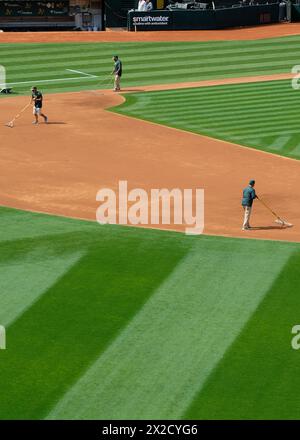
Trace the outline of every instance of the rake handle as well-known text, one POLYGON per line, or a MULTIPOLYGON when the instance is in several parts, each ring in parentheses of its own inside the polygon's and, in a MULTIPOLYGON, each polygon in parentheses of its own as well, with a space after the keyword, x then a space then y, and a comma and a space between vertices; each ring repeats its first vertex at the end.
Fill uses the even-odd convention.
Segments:
POLYGON ((103 80, 96 84, 96 87, 98 87, 106 82, 108 82, 109 80, 109 82, 113 80, 113 77, 112 79, 111 74, 110 74, 103 79, 103 80))
POLYGON ((20 117, 23 112, 31 105, 31 102, 29 103, 15 116, 13 120, 15 120, 19 117, 20 117))
POLYGON ((15 120, 19 118, 24 111, 31 105, 31 102, 29 102, 25 107, 21 109, 19 113, 9 122, 9 124, 13 124, 15 120))
POLYGON ((265 203, 265 202, 257 196, 257 199, 271 212, 277 219, 281 218, 265 203))

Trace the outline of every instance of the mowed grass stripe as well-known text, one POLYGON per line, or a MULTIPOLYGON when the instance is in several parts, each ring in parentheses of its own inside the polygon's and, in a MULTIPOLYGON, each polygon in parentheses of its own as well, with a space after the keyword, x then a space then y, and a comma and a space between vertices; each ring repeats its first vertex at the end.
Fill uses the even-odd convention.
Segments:
MULTIPOLYGON (((228 73, 230 76, 237 76, 251 74, 258 70, 268 70, 269 66, 273 67, 272 73, 276 72, 276 67, 278 67, 278 71, 284 71, 285 64, 281 61, 277 62, 245 63, 244 68, 244 72, 236 72, 236 66, 235 64, 227 64, 221 67, 220 64, 211 66, 205 64, 201 64, 187 60, 180 63, 174 60, 174 64, 170 63, 165 63, 161 65, 152 62, 148 64, 143 63, 138 66, 127 67, 126 74, 131 81, 138 80, 145 71, 147 71, 147 75, 153 79, 158 78, 162 72, 167 72, 170 79, 177 78, 182 74, 190 76, 196 81, 198 75, 204 79, 213 74, 218 74, 218 77, 226 76, 228 73), (236 75, 231 75, 234 71, 236 75)), ((36 68, 36 72, 40 75, 48 71, 51 66, 52 75, 65 71, 68 67, 73 67, 83 71, 90 68, 89 66, 95 66, 94 72, 99 74, 104 73, 108 74, 112 66, 106 64, 102 68, 98 67, 97 61, 84 63, 83 62, 71 64, 65 60, 60 63, 48 64, 44 64, 36 68)), ((19 68, 14 72, 12 68, 7 70, 11 83, 12 81, 25 75, 30 76, 33 67, 28 68, 22 69, 21 73, 19 68)), ((169 81, 170 82, 182 82, 182 79, 169 81)))
MULTIPOLYGON (((198 117, 202 117, 202 122, 206 121, 210 124, 216 114, 219 110, 221 106, 216 106, 206 111, 196 108, 193 112, 193 108, 187 110, 183 109, 177 112, 173 112, 169 109, 170 111, 167 117, 161 115, 161 113, 153 111, 154 112, 145 112, 144 117, 147 118, 159 117, 161 121, 168 121, 171 117, 173 122, 178 122, 176 121, 194 120, 198 117)), ((249 105, 244 106, 243 110, 240 110, 240 106, 230 106, 232 113, 225 118, 222 123, 226 125, 226 120, 236 119, 235 121, 240 120, 239 115, 243 119, 245 119, 244 115, 247 115, 249 121, 249 116, 253 117, 253 121, 258 114, 264 115, 267 119, 265 112, 269 110, 271 104, 267 103, 260 106, 259 110, 257 110, 257 104, 249 105)), ((293 113, 297 112, 300 103, 296 103, 290 106, 290 111, 293 113)), ((280 114, 280 110, 277 110, 276 113, 274 111, 274 116, 280 114)), ((211 123, 211 127, 215 126, 211 123)))
MULTIPOLYGON (((177 95, 176 100, 189 98, 190 100, 197 99, 200 94, 202 102, 208 104, 217 102, 219 97, 220 100, 236 101, 240 97, 241 91, 244 96, 251 99, 257 95, 257 87, 260 86, 260 96, 269 96, 270 100, 275 95, 285 95, 285 91, 282 87, 282 82, 287 80, 272 80, 274 81, 264 82, 256 81, 254 82, 234 84, 230 85, 232 90, 227 89, 229 85, 219 85, 208 87, 203 86, 198 88, 189 88, 177 89, 177 95), (211 87, 213 87, 215 92, 218 91, 218 95, 212 94, 211 87)), ((152 97, 156 97, 153 103, 154 106, 158 102, 169 102, 169 98, 173 96, 174 92, 174 89, 169 89, 168 92, 164 91, 152 92, 147 98, 151 104, 152 97)), ((141 101, 142 95, 132 95, 132 103, 134 103, 135 96, 137 99, 135 105, 141 105, 141 101)), ((171 100, 170 105, 175 104, 171 100)))
POLYGON ((254 420, 269 419, 290 419, 299 420, 300 416, 299 396, 300 392, 300 377, 297 373, 299 366, 299 351, 292 349, 291 344, 292 335, 291 330, 294 325, 299 323, 299 315, 300 299, 299 295, 300 281, 299 271, 295 269, 300 265, 300 254, 298 246, 277 278, 256 311, 239 336, 232 345, 201 391, 197 395, 184 417, 188 419, 250 419, 254 420))
MULTIPOLYGON (((201 47, 202 51, 208 53, 213 50, 215 52, 219 51, 219 53, 241 51, 256 51, 260 52, 271 48, 275 50, 284 48, 289 49, 298 49, 299 36, 284 37, 257 40, 241 41, 220 41, 198 42, 176 42, 176 48, 184 51, 188 49, 195 50, 201 47)), ((117 47, 121 47, 126 45, 128 53, 144 53, 146 49, 150 53, 155 54, 159 53, 162 49, 174 50, 174 46, 168 42, 151 42, 150 47, 148 42, 129 42, 123 43, 119 42, 117 43, 105 43, 102 52, 108 54, 113 49, 117 47)), ((29 54, 37 51, 39 55, 46 55, 46 48, 48 53, 55 53, 58 44, 52 43, 19 43, 15 44, 7 43, 1 43, 1 50, 5 55, 14 54, 29 54)), ((104 43, 71 43, 58 43, 67 51, 70 46, 74 51, 91 50, 98 47, 104 43)))
MULTIPOLYGON (((217 131, 224 130, 224 133, 230 133, 234 134, 235 132, 239 133, 241 132, 245 135, 254 130, 257 131, 261 131, 263 132, 275 126, 278 130, 278 124, 281 125, 282 119, 280 115, 279 117, 274 119, 270 122, 261 121, 261 118, 258 117, 253 119, 254 126, 248 123, 249 121, 245 123, 241 122, 238 118, 233 118, 232 121, 227 121, 223 124, 218 125, 217 123, 213 125, 207 125, 208 128, 213 128, 217 131), (239 127, 236 131, 232 130, 226 130, 228 122, 234 123, 238 122, 238 127, 239 127)), ((284 125, 287 130, 288 129, 297 126, 297 122, 290 122, 284 125)), ((191 122, 189 125, 197 127, 197 124, 191 122)), ((189 123, 189 119, 185 119, 186 122, 189 123)), ((294 112, 293 115, 297 114, 297 112, 294 112)), ((260 116, 263 117, 263 114, 260 116)))
MULTIPOLYGON (((263 133, 263 137, 261 133, 257 134, 258 137, 263 138, 273 136, 283 136, 294 135, 294 139, 299 139, 299 128, 292 129, 288 129, 286 132, 282 127, 277 128, 279 129, 275 129, 270 131, 264 130, 263 133)), ((244 140, 247 142, 255 138, 257 136, 253 135, 249 136, 250 135, 235 135, 231 137, 233 138, 231 139, 240 140, 244 140)), ((264 140, 262 140, 262 145, 264 144, 264 140)))
MULTIPOLYGON (((217 129, 227 126, 228 122, 232 121, 233 122, 239 121, 239 127, 249 127, 249 116, 247 112, 245 112, 245 117, 237 112, 228 118, 224 117, 224 122, 220 123, 217 122, 213 124, 208 124, 211 128, 215 127, 217 129), (245 121, 245 124, 242 122, 245 121)), ((255 124, 256 128, 260 126, 265 127, 266 123, 261 119, 266 115, 262 112, 259 114, 253 110, 253 115, 251 115, 251 119, 255 124)), ((273 116, 272 114, 272 118, 273 124, 275 121, 282 122, 282 114, 279 112, 275 113, 275 111, 273 116)), ((299 114, 299 109, 295 107, 295 110, 292 109, 285 113, 293 118, 299 114)))
MULTIPOLYGON (((200 111, 192 111, 181 113, 171 113, 172 118, 174 122, 183 120, 187 121, 190 119, 191 121, 195 119, 195 117, 201 117, 203 122, 208 122, 211 128, 218 127, 227 126, 229 121, 239 121, 239 127, 241 122, 245 121, 249 121, 249 115, 251 115, 251 122, 262 121, 262 116, 266 117, 265 116, 265 112, 260 110, 259 112, 254 110, 244 109, 246 110, 241 110, 233 111, 229 116, 224 116, 222 122, 217 122, 211 123, 211 119, 214 115, 214 112, 204 113, 200 111)), ((299 113, 298 105, 293 105, 295 106, 290 106, 289 110, 286 111, 286 115, 293 116, 299 113)), ((277 118, 280 122, 282 119, 282 111, 277 110, 273 113, 272 117, 272 121, 275 121, 277 118)), ((145 116, 149 117, 154 116, 148 113, 145 116)), ((160 117, 163 122, 164 117, 160 117)))
MULTIPOLYGON (((224 94, 220 88, 219 91, 218 96, 210 96, 209 92, 205 95, 205 91, 201 93, 202 88, 206 90, 208 89, 206 86, 196 89, 178 89, 178 95, 176 98, 176 102, 184 101, 187 99, 191 102, 199 100, 199 94, 201 97, 201 102, 206 105, 207 108, 216 106, 219 103, 229 103, 233 105, 240 102, 242 93, 246 103, 256 102, 258 93, 261 98, 267 97, 270 101, 274 100, 275 101, 279 98, 286 98, 286 89, 281 88, 281 90, 274 88, 269 88, 265 90, 262 88, 261 92, 257 90, 259 82, 255 82, 256 87, 249 91, 245 90, 242 85, 232 91, 232 95, 228 89, 224 94)), ((151 104, 151 96, 147 97, 148 101, 147 110, 157 105, 157 102, 168 105, 172 111, 179 111, 174 102, 170 102, 169 97, 173 97, 171 92, 169 95, 158 98, 151 104)), ((297 94, 289 96, 289 101, 293 101, 297 102, 297 94)), ((137 108, 142 106, 142 102, 137 102, 136 105, 137 108)), ((270 84, 278 81, 269 81, 270 84)), ((214 86, 215 90, 220 87, 218 86, 214 86)))
MULTIPOLYGON (((177 89, 176 92, 176 101, 185 100, 188 98, 190 101, 199 99, 201 95, 201 101, 207 105, 213 105, 219 101, 234 102, 241 99, 241 93, 243 93, 243 97, 254 99, 258 94, 263 97, 266 96, 271 99, 286 95, 286 88, 282 86, 287 84, 291 86, 291 80, 275 80, 267 82, 259 81, 254 82, 225 85, 218 85, 209 87, 205 87, 177 89), (213 87, 214 93, 212 93, 212 87, 213 87)), ((152 106, 151 102, 153 97, 153 106, 157 105, 158 102, 163 103, 169 103, 169 106, 176 108, 175 102, 169 99, 169 98, 174 96, 174 89, 151 92, 147 97, 148 104, 147 108, 152 106)), ((141 94, 131 96, 131 105, 134 105, 138 107, 143 105, 142 101, 143 95, 141 94)), ((296 93, 293 98, 297 98, 296 93)))
MULTIPOLYGON (((43 92, 53 92, 59 90, 74 90, 82 88, 80 81, 75 84, 66 69, 73 68, 100 76, 84 82, 83 88, 96 88, 98 83, 112 70, 111 56, 115 53, 119 54, 124 64, 124 75, 122 81, 124 87, 136 85, 191 81, 212 78, 224 78, 290 71, 291 67, 298 62, 300 55, 300 37, 260 41, 224 42, 205 43, 201 42, 182 43, 178 42, 158 43, 71 43, 55 44, 51 43, 19 45, 0 45, 1 63, 7 67, 7 81, 11 83, 52 79, 71 79, 57 84, 43 84, 43 92)), ((25 88, 21 85, 14 85, 15 92, 25 93, 25 88)), ((104 84, 104 88, 112 86, 104 84)))
MULTIPOLYGON (((75 264, 79 261, 82 255, 80 252, 69 255, 67 253, 63 256, 58 255, 54 256, 45 257, 45 249, 37 249, 26 255, 26 261, 19 262, 0 263, 0 276, 1 280, 0 303, 0 320, 1 324, 7 327, 21 315, 27 309, 46 291, 75 264)), ((1 252, 4 249, 0 246, 1 252)))
MULTIPOLYGON (((230 115, 224 115, 223 122, 219 125, 226 124, 226 120, 237 118, 242 120, 247 118, 247 116, 249 121, 249 114, 254 121, 256 117, 260 117, 257 115, 263 115, 266 117, 265 111, 269 109, 271 104, 277 104, 278 100, 272 100, 265 105, 261 104, 258 110, 255 106, 245 104, 241 110, 241 106, 230 106, 231 110, 230 115)), ((189 110, 184 109, 173 111, 171 107, 168 113, 173 120, 179 119, 180 120, 192 118, 196 116, 200 116, 203 121, 211 122, 219 106, 214 106, 209 110, 204 107, 204 109, 200 107, 193 108, 193 104, 189 110)), ((299 104, 297 100, 292 100, 288 102, 289 106, 287 110, 286 109, 286 114, 292 114, 297 112, 299 107, 298 106, 299 104)), ((275 118, 282 115, 282 110, 277 107, 273 111, 272 115, 275 118)), ((145 112, 145 116, 150 118, 157 114, 154 110, 151 112, 145 112)), ((158 116, 163 120, 165 116, 158 116)))
MULTIPOLYGON (((0 351, 1 372, 0 379, 1 394, 0 419, 44 418, 60 402, 59 410, 78 418, 84 413, 87 419, 101 412, 106 398, 112 411, 107 411, 111 419, 119 407, 126 416, 137 408, 137 415, 162 408, 168 419, 176 413, 186 417, 185 411, 192 399, 194 411, 208 412, 213 419, 215 412, 197 404, 198 393, 211 373, 222 366, 222 353, 229 353, 230 338, 235 341, 241 329, 265 295, 264 289, 271 292, 267 287, 284 268, 284 285, 279 286, 286 303, 286 291, 293 287, 295 294, 299 291, 298 263, 291 256, 299 246, 295 244, 209 237, 188 237, 181 234, 98 225, 91 223, 1 208, 0 217, 6 240, 0 239, 0 265, 19 266, 18 272, 2 273, 7 287, 12 277, 18 276, 43 255, 45 263, 81 253, 82 257, 49 289, 43 282, 44 275, 37 270, 34 279, 35 287, 39 288, 39 298, 7 328, 8 349, 0 351), (72 412, 74 402, 63 405, 68 394, 73 392, 107 354, 112 353, 120 338, 124 338, 124 346, 115 352, 110 365, 101 363, 100 368, 110 369, 101 385, 98 377, 89 396, 89 388, 78 395, 85 410, 80 409, 77 415, 72 412), (100 398, 91 406, 100 385, 105 389, 104 399, 100 398), (173 399, 175 405, 168 414, 167 409, 173 399), (134 384, 134 377, 138 377, 141 381, 134 384), (133 388, 133 396, 125 393, 133 388), (128 347, 131 336, 135 342, 128 347)), ((280 377, 282 389, 288 389, 290 398, 286 401, 285 413, 298 397, 298 390, 291 387, 291 377, 289 369, 286 374, 280 377)), ((261 410, 260 415, 272 414, 272 397, 274 381, 267 381, 264 388, 264 405, 267 411, 261 410)), ((259 333, 274 326, 273 312, 253 322, 259 333)), ((268 376, 273 367, 264 355, 259 361, 268 376)), ((239 364, 232 363, 232 376, 240 378, 239 364)), ((15 283, 16 293, 22 298, 23 283, 15 283)), ((293 307, 293 314, 285 313, 286 318, 293 320, 298 307, 293 307)), ((277 335, 287 335, 283 326, 279 324, 277 335)), ((245 391, 242 386, 241 397, 235 389, 236 400, 244 398, 245 391)), ((255 352, 251 351, 253 365, 257 361, 255 352)), ((252 384, 250 402, 257 388, 252 384)), ((19 305, 13 301, 10 307, 18 309, 19 305)), ((230 390, 230 382, 225 381, 226 390, 230 390)))
MULTIPOLYGON (((218 60, 228 60, 230 54, 230 61, 243 60, 257 60, 258 56, 272 60, 278 60, 278 55, 281 55, 281 59, 290 58, 296 58, 296 54, 299 48, 298 45, 293 46, 287 45, 283 45, 279 47, 273 47, 271 52, 267 47, 260 51, 254 50, 245 50, 245 48, 228 50, 224 49, 213 51, 213 55, 218 57, 218 60), (284 50, 284 54, 280 53, 284 50)), ((99 64, 106 62, 104 57, 109 57, 111 50, 101 51, 101 57, 94 48, 85 50, 80 52, 71 49, 62 51, 58 54, 48 49, 46 55, 44 51, 33 50, 29 51, 22 51, 24 58, 24 64, 30 64, 30 57, 27 56, 33 53, 40 58, 39 59, 41 62, 49 60, 49 53, 53 61, 62 59, 62 55, 68 56, 69 60, 81 62, 80 61, 85 59, 90 60, 98 60, 99 64)), ((199 53, 199 48, 187 47, 183 48, 174 46, 165 53, 161 63, 174 62, 174 52, 182 58, 190 58, 190 61, 198 57, 199 53)), ((126 53, 126 60, 134 60, 137 55, 137 50, 142 57, 143 61, 150 61, 157 57, 162 48, 158 51, 149 50, 149 48, 144 49, 136 48, 131 53, 127 48, 126 53)), ((216 63, 212 56, 212 49, 201 51, 201 59, 207 63, 216 63)), ((7 66, 14 65, 20 56, 20 53, 13 52, 7 62, 7 66)), ((8 56, 8 53, 3 52, 1 56, 8 56)))
POLYGON ((266 247, 265 243, 240 240, 227 240, 221 238, 217 241, 203 239, 197 240, 192 250, 151 297, 145 305, 113 343, 48 415, 49 419, 177 419, 182 418, 191 401, 240 332, 290 257, 291 249, 287 246, 282 246, 280 251, 269 255, 271 249, 275 250, 277 245, 273 243, 266 247), (265 265, 267 259, 269 264, 265 265))
POLYGON ((290 136, 290 143, 280 148, 276 147, 276 153, 300 159, 298 146, 300 142, 300 132, 298 118, 300 107, 299 91, 292 88, 290 80, 276 81, 217 86, 213 87, 203 87, 196 89, 185 89, 157 92, 138 93, 126 96, 126 102, 120 106, 111 110, 176 128, 186 130, 230 141, 237 142, 238 140, 245 145, 268 151, 275 152, 271 143, 269 137, 273 135, 272 142, 277 141, 274 137, 290 136))
MULTIPOLYGON (((136 73, 127 75, 125 79, 122 81, 123 87, 130 86, 134 86, 161 83, 159 84, 164 84, 182 82, 182 78, 186 78, 191 72, 182 72, 178 77, 178 73, 174 74, 169 74, 169 72, 159 72, 155 74, 145 76, 144 74, 136 73)), ((48 76, 44 75, 43 72, 35 71, 37 72, 33 72, 33 80, 29 74, 26 78, 30 83, 42 79, 44 84, 43 91, 48 93, 53 92, 54 87, 52 83, 54 78, 56 83, 66 91, 74 90, 73 79, 70 77, 68 72, 56 72, 57 76, 53 76, 48 85, 47 80, 48 76)), ((195 81, 200 79, 223 78, 236 77, 236 70, 234 67, 230 72, 224 73, 217 73, 218 69, 214 72, 210 72, 201 75, 195 71, 192 77, 188 79, 191 81, 195 81)), ((105 88, 109 88, 101 82, 106 78, 108 70, 102 76, 100 71, 98 77, 100 78, 90 78, 88 82, 88 89, 105 88)), ((13 83, 15 93, 24 93, 22 81, 13 81, 8 75, 9 80, 9 84, 13 83)), ((254 68, 252 72, 248 71, 244 73, 240 73, 240 76, 248 76, 248 75, 256 72, 254 68)), ((282 72, 279 68, 278 71, 273 70, 273 74, 282 72)), ((80 81, 77 90, 81 89, 80 84, 84 84, 80 81)), ((73 67, 66 63, 66 68, 71 68, 73 67)), ((98 72, 94 71, 95 75, 98 72)), ((85 84, 88 81, 84 81, 85 84)))
MULTIPOLYGON (((16 260, 18 253, 9 246, 9 241, 13 241, 37 238, 41 239, 46 236, 50 236, 54 237, 57 235, 82 231, 82 222, 72 222, 70 223, 68 219, 63 217, 57 217, 55 222, 52 221, 52 217, 42 216, 30 212, 0 207, 0 219, 2 228, 5 234, 1 234, 0 241, 1 248, 6 250, 1 254, 0 252, 0 262, 3 263, 7 262, 9 257, 16 260), (35 228, 31 227, 34 220, 35 228)), ((73 251, 73 247, 69 249, 68 242, 66 242, 65 250, 73 251)), ((84 221, 85 229, 89 226, 84 221)), ((23 256, 22 252, 19 256, 23 256)), ((90 228, 93 228, 92 223, 90 228)))
MULTIPOLYGON (((184 92, 176 97, 176 102, 168 100, 171 95, 162 99, 155 99, 152 103, 151 96, 147 97, 147 111, 150 115, 151 111, 157 113, 157 104, 158 102, 163 105, 167 105, 170 111, 175 114, 183 111, 175 104, 183 102, 182 103, 187 101, 192 104, 195 103, 195 104, 199 103, 199 93, 195 92, 191 92, 186 94, 184 92)), ((238 91, 234 91, 232 96, 221 94, 218 100, 215 96, 211 99, 207 96, 201 96, 201 104, 205 105, 205 109, 213 109, 220 104, 228 104, 232 107, 236 104, 240 104, 242 90, 238 91)), ((285 91, 279 92, 275 91, 271 97, 269 93, 263 91, 260 95, 261 98, 268 97, 268 102, 277 101, 279 97, 284 99, 286 95, 285 91)), ((253 91, 250 93, 243 93, 244 103, 248 105, 257 104, 257 91, 253 91)), ((135 104, 132 104, 132 109, 141 109, 144 105, 144 101, 139 101, 135 104)), ((296 95, 289 97, 289 102, 293 103, 293 102, 297 103, 298 96, 296 95)), ((202 107, 196 107, 200 112, 204 108, 202 107)))
POLYGON ((278 101, 283 102, 287 101, 289 107, 297 106, 299 99, 297 93, 291 94, 287 97, 286 89, 279 92, 270 90, 268 94, 264 92, 260 95, 259 91, 244 94, 242 88, 239 92, 233 93, 233 97, 227 96, 222 94, 218 100, 215 95, 210 101, 209 97, 202 97, 201 93, 186 93, 182 92, 176 96, 176 101, 169 99, 170 95, 162 100, 155 98, 153 101, 151 94, 143 99, 139 99, 136 103, 133 99, 130 111, 137 111, 143 109, 144 113, 148 116, 163 114, 163 109, 157 109, 158 104, 164 108, 168 107, 168 114, 173 116, 194 113, 202 113, 204 117, 215 112, 216 108, 223 106, 230 106, 233 114, 235 109, 241 111, 250 111, 253 109, 258 111, 266 106, 275 104, 275 109, 279 111, 278 101), (260 106, 257 108, 258 97, 260 100, 260 106), (189 107, 186 105, 182 106, 180 105, 189 103, 189 107), (243 105, 241 110, 241 99, 243 105))
MULTIPOLYGON (((212 111, 205 113, 205 118, 202 112, 197 111, 193 112, 191 111, 186 114, 183 109, 181 114, 177 114, 166 117, 145 113, 145 118, 151 119, 155 117, 159 117, 162 122, 167 121, 171 118, 174 123, 180 122, 184 123, 186 121, 196 122, 198 124, 197 118, 203 118, 201 121, 202 124, 207 123, 214 129, 214 125, 218 126, 217 122, 211 124, 212 120, 218 121, 219 120, 214 118, 219 109, 217 107, 216 111, 212 111)), ((221 125, 228 126, 231 120, 235 122, 244 120, 247 115, 249 122, 249 117, 253 117, 253 122, 259 113, 269 121, 264 112, 268 111, 270 107, 265 104, 259 112, 255 112, 255 108, 250 107, 246 110, 244 110, 239 113, 238 108, 234 109, 233 114, 224 119, 221 125)), ((297 107, 296 105, 291 108, 291 113, 297 113, 297 107)), ((276 112, 276 116, 281 113, 276 112)), ((251 123, 248 124, 251 126, 251 123)))
POLYGON ((270 120, 270 122, 265 121, 265 124, 257 124, 257 127, 250 124, 245 125, 241 124, 241 126, 236 129, 227 129, 226 127, 226 130, 222 129, 225 133, 229 133, 233 135, 240 134, 244 134, 242 135, 247 136, 250 132, 255 131, 259 132, 266 133, 272 129, 273 127, 277 130, 281 129, 284 130, 288 131, 289 129, 293 129, 299 127, 299 123, 296 122, 295 118, 291 121, 274 121, 270 120))
MULTIPOLYGON (((218 57, 218 65, 216 65, 216 61, 211 59, 206 60, 202 59, 200 64, 198 57, 192 58, 185 54, 187 58, 183 57, 179 60, 165 59, 155 62, 152 56, 147 63, 145 59, 137 65, 127 66, 126 73, 130 74, 131 73, 142 71, 156 72, 162 70, 174 67, 181 71, 186 71, 186 69, 196 69, 200 72, 210 72, 221 67, 223 71, 230 70, 238 63, 245 67, 255 67, 260 66, 267 67, 271 65, 275 67, 284 65, 284 57, 278 61, 278 56, 264 56, 262 61, 258 62, 257 59, 257 55, 245 58, 237 56, 232 58, 229 64, 227 57, 218 57)), ((81 58, 75 59, 69 58, 68 54, 65 55, 68 56, 68 62, 75 66, 89 66, 104 70, 107 69, 107 61, 99 62, 99 56, 89 57, 85 61, 81 58)), ((64 68, 67 59, 61 59, 59 61, 53 60, 50 65, 53 69, 64 68)), ((49 57, 43 62, 41 59, 37 68, 42 71, 49 66, 49 57)), ((30 66, 30 61, 22 63, 21 71, 26 72, 30 66)), ((288 62, 296 64, 300 57, 295 56, 293 61, 290 56, 286 56, 288 62)), ((14 66, 5 65, 12 70, 13 71, 14 66)), ((127 58, 126 61, 128 62, 135 61, 127 58)))
MULTIPOLYGON (((49 236, 12 240, 2 243, 0 256, 7 256, 12 268, 14 264, 14 254, 20 270, 3 273, 6 286, 12 281, 16 289, 13 299, 19 295, 22 301, 23 287, 21 280, 15 283, 12 278, 23 273, 28 267, 34 253, 38 259, 42 250, 45 264, 57 256, 56 265, 65 257, 65 270, 71 252, 82 253, 82 257, 73 264, 62 276, 49 286, 45 281, 42 265, 38 266, 34 275, 32 270, 27 275, 32 276, 24 286, 31 284, 38 296, 33 304, 22 313, 7 329, 7 350, 0 352, 1 371, 0 380, 1 395, 0 408, 0 419, 42 419, 66 391, 85 371, 126 325, 184 256, 190 247, 190 239, 177 234, 154 231, 137 230, 133 228, 104 227, 94 223, 69 220, 70 229, 68 234, 67 223, 64 223, 65 233, 51 236, 51 231, 61 225, 61 219, 49 216, 35 215, 26 213, 23 222, 19 216, 19 223, 11 226, 7 222, 7 229, 12 238, 14 231, 18 237, 22 223, 27 230, 36 231, 44 219, 43 229, 49 228, 49 236), (74 233, 74 224, 78 225, 78 231, 74 233)), ((18 313, 20 306, 17 301, 11 301, 10 313, 18 313)), ((10 210, 5 209, 7 221, 10 210)))

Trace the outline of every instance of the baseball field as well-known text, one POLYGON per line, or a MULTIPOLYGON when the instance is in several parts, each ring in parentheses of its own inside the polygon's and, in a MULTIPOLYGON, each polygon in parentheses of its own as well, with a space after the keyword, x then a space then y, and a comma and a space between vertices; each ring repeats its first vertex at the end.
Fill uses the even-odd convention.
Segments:
POLYGON ((292 87, 292 68, 300 63, 300 25, 286 24, 228 31, 132 33, 0 33, 0 60, 6 71, 6 82, 14 93, 0 98, 0 249, 0 324, 6 328, 6 349, 0 350, 0 419, 300 419, 300 378, 297 374, 300 352, 292 347, 292 328, 299 323, 300 292, 300 133, 299 129, 300 91, 292 87), (119 180, 127 180, 130 188, 203 188, 205 193, 205 219, 203 235, 185 235, 185 225, 163 224, 145 226, 99 225, 96 221, 97 191, 104 187, 117 191, 119 180), (251 178, 255 178, 257 194, 293 227, 281 227, 262 203, 254 201, 251 230, 242 231, 241 192, 251 178), (32 109, 26 110, 11 128, 4 126, 30 101, 32 85, 42 91, 49 124, 32 125, 32 109), (117 53, 123 61, 122 93, 112 92, 112 56, 117 53))

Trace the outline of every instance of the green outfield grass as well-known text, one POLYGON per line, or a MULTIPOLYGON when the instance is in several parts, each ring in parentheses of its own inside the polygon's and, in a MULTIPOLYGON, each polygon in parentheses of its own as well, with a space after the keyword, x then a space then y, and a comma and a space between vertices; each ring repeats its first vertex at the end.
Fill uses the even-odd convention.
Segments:
POLYGON ((0 44, 0 62, 7 70, 7 79, 17 93, 27 93, 32 85, 36 84, 45 92, 61 92, 65 91, 111 87, 108 81, 102 82, 112 70, 111 56, 117 53, 123 61, 124 67, 123 86, 134 86, 161 83, 171 83, 197 80, 290 72, 292 67, 300 62, 300 35, 280 38, 249 41, 189 42, 139 43, 90 43, 0 44), (66 69, 77 70, 96 77, 89 77, 79 73, 67 71, 66 69))
POLYGON ((0 418, 109 418, 236 418, 299 418, 300 377, 298 371, 300 353, 291 349, 291 327, 299 323, 300 291, 300 245, 291 243, 203 236, 193 237, 177 233, 113 226, 101 226, 95 223, 0 208, 1 229, 5 232, 0 239, 0 272, 1 278, 0 305, 0 323, 7 328, 7 350, 0 350, 0 418))
POLYGON ((299 122, 300 106, 300 90, 293 90, 290 80, 253 83, 195 88, 131 94, 126 95, 126 102, 120 106, 110 110, 177 128, 221 139, 294 158, 300 159, 300 126, 299 122))

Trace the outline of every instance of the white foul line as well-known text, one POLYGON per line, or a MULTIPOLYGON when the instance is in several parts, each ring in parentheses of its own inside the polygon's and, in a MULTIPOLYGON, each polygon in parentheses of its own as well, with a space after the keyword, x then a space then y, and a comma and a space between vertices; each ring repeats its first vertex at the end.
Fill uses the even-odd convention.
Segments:
POLYGON ((69 69, 65 69, 70 72, 77 73, 87 76, 96 78, 97 76, 87 73, 77 70, 69 69))

